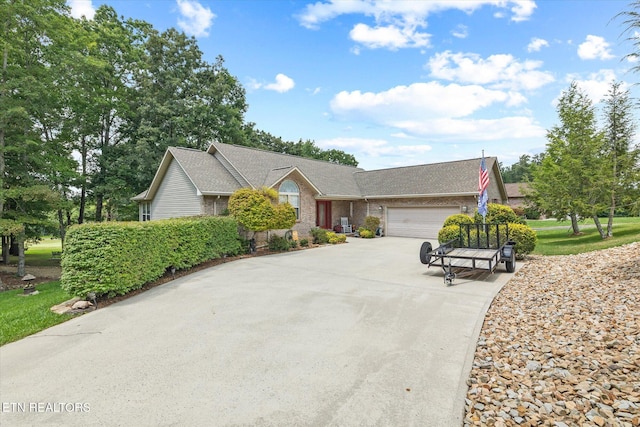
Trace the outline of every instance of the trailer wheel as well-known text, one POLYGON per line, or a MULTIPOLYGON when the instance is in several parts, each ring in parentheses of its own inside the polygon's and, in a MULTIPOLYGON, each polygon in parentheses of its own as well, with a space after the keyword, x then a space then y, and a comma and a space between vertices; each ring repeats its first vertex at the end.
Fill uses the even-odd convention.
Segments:
POLYGON ((431 256, 430 252, 432 251, 432 246, 430 242, 424 242, 421 247, 420 250, 420 259, 421 263, 425 264, 429 264, 431 256))
POLYGON ((507 261, 505 261, 505 267, 507 272, 512 273, 515 271, 516 267, 515 252, 512 251, 511 254, 510 259, 507 261))

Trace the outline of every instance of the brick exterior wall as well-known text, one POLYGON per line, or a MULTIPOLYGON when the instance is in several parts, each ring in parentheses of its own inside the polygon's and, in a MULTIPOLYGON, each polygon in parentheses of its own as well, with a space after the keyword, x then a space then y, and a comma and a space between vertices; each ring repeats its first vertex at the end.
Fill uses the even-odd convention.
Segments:
POLYGON ((229 196, 220 196, 218 199, 218 196, 204 196, 201 201, 201 210, 202 214, 207 215, 221 215, 228 207, 229 196))

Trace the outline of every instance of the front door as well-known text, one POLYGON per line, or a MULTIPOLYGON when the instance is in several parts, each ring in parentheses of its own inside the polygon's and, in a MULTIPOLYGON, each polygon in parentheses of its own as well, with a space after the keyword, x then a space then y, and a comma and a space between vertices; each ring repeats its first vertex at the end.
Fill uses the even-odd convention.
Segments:
POLYGON ((316 201, 316 225, 321 228, 328 229, 332 229, 331 218, 331 201, 316 201))

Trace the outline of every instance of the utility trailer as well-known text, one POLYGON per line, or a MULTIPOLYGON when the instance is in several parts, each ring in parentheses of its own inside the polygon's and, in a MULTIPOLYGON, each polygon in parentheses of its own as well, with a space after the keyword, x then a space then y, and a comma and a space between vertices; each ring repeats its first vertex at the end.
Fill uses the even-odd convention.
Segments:
POLYGON ((424 242, 420 249, 420 261, 429 267, 434 266, 440 266, 444 273, 444 281, 447 286, 453 284, 456 274, 461 275, 465 273, 469 274, 481 269, 494 273, 498 265, 504 262, 506 271, 510 273, 514 272, 516 267, 515 252, 515 242, 509 239, 509 231, 508 224, 460 224, 459 237, 443 243, 434 250, 430 242, 424 242))

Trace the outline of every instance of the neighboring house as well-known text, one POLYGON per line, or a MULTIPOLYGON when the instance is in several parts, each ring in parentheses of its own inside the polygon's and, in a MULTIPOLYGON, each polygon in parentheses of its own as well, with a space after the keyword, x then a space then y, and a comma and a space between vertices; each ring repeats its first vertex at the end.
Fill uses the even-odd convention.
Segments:
POLYGON ((508 203, 511 208, 519 207, 525 209, 525 197, 524 193, 529 189, 529 183, 506 183, 505 186, 508 198, 508 203))
MULTIPOLYGON (((463 212, 473 213, 477 206, 478 182, 480 159, 475 159, 369 171, 360 168, 229 144, 213 143, 207 151, 172 147, 168 149, 148 190, 132 198, 139 203, 140 221, 205 214, 220 215, 226 211, 229 198, 236 190, 246 187, 257 188, 264 186, 279 190, 280 200, 286 200, 295 208, 298 220, 293 229, 304 236, 314 227, 333 228, 344 218, 357 229, 368 215, 380 217, 384 235, 435 239, 446 216, 463 212)), ((487 157, 486 164, 490 175, 489 202, 506 203, 508 198, 495 157, 487 157)))

